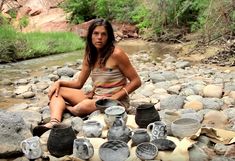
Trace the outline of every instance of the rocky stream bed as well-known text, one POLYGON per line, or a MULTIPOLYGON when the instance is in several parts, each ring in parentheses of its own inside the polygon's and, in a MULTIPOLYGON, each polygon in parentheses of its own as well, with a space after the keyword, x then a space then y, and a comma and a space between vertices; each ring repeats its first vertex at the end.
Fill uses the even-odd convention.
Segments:
MULTIPOLYGON (((155 107, 158 111, 163 122, 164 120, 164 112, 169 111, 179 113, 181 117, 194 118, 200 122, 203 129, 196 137, 180 139, 169 135, 168 138, 175 141, 177 145, 175 151, 161 152, 154 160, 180 161, 185 160, 196 161, 200 160, 227 161, 235 160, 235 107, 235 68, 223 69, 206 64, 195 64, 188 61, 177 58, 170 55, 165 55, 159 62, 151 57, 150 51, 143 50, 130 55, 131 61, 136 68, 143 82, 140 88, 130 95, 131 101, 131 107, 127 110, 128 114, 128 120, 127 125, 133 128, 138 128, 134 121, 136 109, 140 104, 147 103, 154 103, 155 107)), ((76 63, 71 63, 61 66, 43 67, 40 76, 33 76, 22 78, 13 82, 3 77, 2 84, 7 87, 11 86, 13 90, 12 93, 3 89, 6 97, 13 97, 27 101, 23 103, 19 103, 13 106, 0 110, 0 138, 1 142, 0 151, 0 157, 2 161, 9 160, 20 161, 28 159, 23 155, 20 146, 20 142, 27 138, 32 137, 32 128, 39 124, 48 122, 50 116, 47 95, 48 87, 55 81, 59 79, 72 79, 76 77, 81 67, 81 60, 77 60, 76 63)), ((43 156, 37 160, 80 160, 71 156, 66 156, 59 158, 50 155, 47 149, 47 141, 50 130, 40 137, 43 151, 43 156)), ((72 116, 69 112, 63 115, 63 123, 70 124, 74 124, 80 118, 72 116)), ((105 128, 103 138, 89 138, 97 151, 99 147, 105 140, 105 128)), ((130 147, 131 154, 127 160, 139 160, 134 154, 134 149, 130 147)), ((89 90, 91 87, 91 79, 85 85, 84 90, 89 90)), ((99 160, 97 152, 91 160, 99 160)), ((78 127, 73 126, 74 130, 78 131, 77 136, 80 136, 78 127)), ((98 121, 102 121, 102 116, 98 121)))

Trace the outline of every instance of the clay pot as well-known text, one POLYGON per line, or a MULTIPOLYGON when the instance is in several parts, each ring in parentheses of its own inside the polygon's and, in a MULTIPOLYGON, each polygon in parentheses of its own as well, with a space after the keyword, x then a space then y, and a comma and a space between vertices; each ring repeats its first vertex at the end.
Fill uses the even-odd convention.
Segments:
POLYGON ((133 134, 131 138, 132 138, 132 145, 130 146, 136 146, 141 143, 145 142, 149 142, 150 141, 150 137, 146 129, 140 128, 142 129, 135 129, 133 132, 133 134))
POLYGON ((154 104, 141 104, 143 105, 139 105, 136 110, 135 121, 137 125, 141 128, 145 128, 151 123, 156 121, 160 121, 160 117, 157 110, 155 109, 154 104))
POLYGON ((113 124, 117 117, 121 117, 123 120, 125 124, 127 121, 127 114, 124 107, 122 106, 112 106, 110 107, 109 107, 106 109, 105 110, 104 120, 108 128, 112 127, 113 124))
POLYGON ((90 159, 94 154, 94 148, 93 146, 88 139, 84 138, 78 138, 74 140, 73 149, 73 156, 81 159, 86 160, 90 159))
POLYGON ((71 126, 64 124, 57 124, 55 125, 54 125, 50 132, 47 144, 48 151, 49 151, 51 155, 58 157, 63 157, 61 156, 69 155, 73 153, 73 143, 75 138, 76 140, 76 136, 74 131, 71 126))
POLYGON ((34 160, 32 159, 36 159, 40 157, 41 157, 42 153, 42 149, 40 143, 40 138, 37 136, 33 136, 35 137, 28 138, 22 141, 20 145, 20 146, 22 150, 25 155, 26 158, 30 159, 34 160))
POLYGON ((119 140, 123 141, 127 143, 131 138, 131 132, 130 128, 127 127, 124 122, 122 118, 122 117, 118 116, 120 117, 116 117, 116 119, 113 124, 113 125, 108 131, 107 136, 108 140, 119 140))
POLYGON ((150 123, 147 127, 148 134, 149 132, 151 136, 151 140, 156 139, 165 139, 167 136, 166 124, 164 122, 160 121, 156 121, 152 123, 150 123))
POLYGON ((100 137, 102 134, 103 126, 100 122, 93 120, 86 120, 88 121, 84 121, 84 123, 82 129, 84 136, 89 137, 100 137))

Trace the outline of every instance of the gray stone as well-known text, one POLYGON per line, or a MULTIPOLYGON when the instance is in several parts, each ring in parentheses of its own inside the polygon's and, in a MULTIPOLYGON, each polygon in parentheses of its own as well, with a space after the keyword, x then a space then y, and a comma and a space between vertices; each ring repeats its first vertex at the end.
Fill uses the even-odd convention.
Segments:
POLYGON ((203 107, 206 109, 208 109, 221 110, 221 108, 223 105, 223 101, 221 99, 217 98, 204 98, 202 99, 203 107))
POLYGON ((209 160, 209 156, 199 147, 197 145, 193 145, 193 147, 189 149, 189 159, 190 157, 189 161, 207 161, 209 160))
POLYGON ((161 99, 160 102, 160 108, 163 109, 181 109, 183 107, 184 103, 184 101, 185 97, 177 95, 170 95, 170 96, 164 99, 161 99))
POLYGON ((57 73, 60 77, 63 76, 74 77, 72 76, 76 73, 75 72, 72 68, 66 67, 61 67, 63 68, 59 68, 57 71, 57 73))
POLYGON ((216 153, 216 154, 220 155, 224 155, 227 149, 227 146, 223 144, 219 143, 217 143, 214 147, 214 149, 216 153))
POLYGON ((0 153, 0 158, 5 158, 13 156, 18 155, 21 153, 20 143, 27 138, 32 137, 32 134, 22 117, 20 115, 14 114, 11 113, 3 110, 0 110, 0 140, 1 144, 0 153))

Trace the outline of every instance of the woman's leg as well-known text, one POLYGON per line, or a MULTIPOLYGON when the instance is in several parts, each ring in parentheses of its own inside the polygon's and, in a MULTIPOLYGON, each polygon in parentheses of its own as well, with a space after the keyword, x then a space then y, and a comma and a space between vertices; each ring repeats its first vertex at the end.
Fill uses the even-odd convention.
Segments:
POLYGON ((50 128, 54 125, 52 124, 55 123, 61 122, 63 113, 66 108, 66 106, 65 102, 67 102, 71 105, 73 106, 77 104, 87 98, 83 91, 76 89, 64 87, 61 87, 60 89, 57 98, 54 94, 52 97, 49 104, 50 108, 51 119, 50 123, 45 124, 45 126, 50 128), (57 122, 52 120, 58 120, 57 122))
POLYGON ((96 99, 84 99, 84 100, 77 104, 78 105, 72 106, 68 106, 66 107, 73 115, 78 116, 82 116, 87 115, 95 111, 96 110, 96 106, 95 105, 96 99))

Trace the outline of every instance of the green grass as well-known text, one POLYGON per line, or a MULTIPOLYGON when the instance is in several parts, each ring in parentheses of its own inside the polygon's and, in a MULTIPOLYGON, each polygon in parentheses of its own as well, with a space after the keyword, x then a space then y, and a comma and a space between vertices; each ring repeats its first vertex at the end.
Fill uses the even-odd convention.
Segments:
POLYGON ((36 32, 26 33, 16 32, 12 27, 8 26, 0 26, 0 51, 1 55, 0 58, 0 62, 4 62, 15 61, 24 59, 28 59, 38 57, 55 54, 74 51, 84 48, 84 41, 77 35, 71 32, 47 32, 49 33, 36 32))

